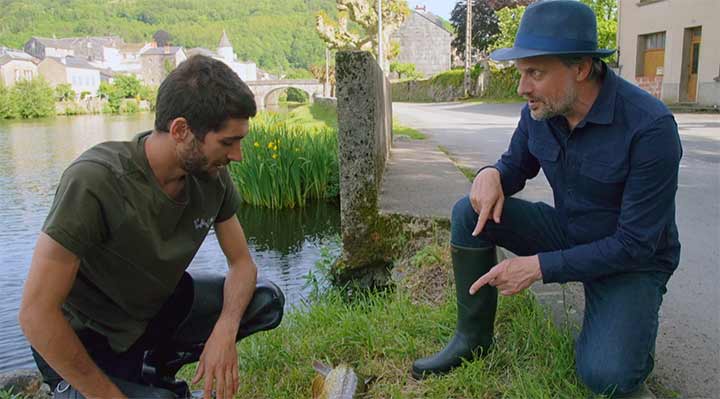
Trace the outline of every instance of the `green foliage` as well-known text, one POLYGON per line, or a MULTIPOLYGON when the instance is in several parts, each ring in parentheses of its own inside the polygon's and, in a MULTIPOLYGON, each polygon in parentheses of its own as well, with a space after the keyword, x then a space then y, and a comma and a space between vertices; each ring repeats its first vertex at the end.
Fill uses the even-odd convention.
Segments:
POLYGON ((13 117, 13 111, 11 99, 10 95, 10 91, 0 80, 0 119, 8 119, 13 117))
POLYGON ((251 120, 250 132, 243 142, 243 161, 229 164, 229 169, 243 201, 252 204, 271 208, 302 207, 310 200, 336 197, 339 192, 338 139, 336 130, 326 129, 316 129, 289 123, 275 114, 261 113, 251 120))
POLYGON ((445 86, 462 87, 464 82, 464 69, 454 69, 448 71, 442 72, 433 76, 432 81, 433 84, 438 85, 445 86))
MULTIPOLYGON (((493 46, 498 39, 501 33, 498 11, 509 7, 526 6, 532 0, 473 0, 472 17, 473 15, 472 25, 471 44, 473 48, 486 54, 493 46)), ((464 55, 466 43, 467 1, 458 1, 451 13, 451 22, 455 29, 455 37, 451 45, 460 53, 464 55)))
POLYGON ((73 89, 71 84, 67 83, 58 84, 55 88, 55 94, 57 101, 68 101, 72 100, 76 97, 76 93, 73 89))
POLYGON ((499 29, 500 29, 500 33, 497 39, 490 48, 492 49, 512 47, 515 39, 521 18, 526 8, 525 6, 517 6, 519 7, 503 8, 497 12, 499 29))
POLYGON ((25 119, 32 118, 45 117, 55 115, 55 93, 51 86, 42 78, 20 81, 15 84, 10 90, 10 100, 13 111, 13 116, 25 119))
POLYGON ((142 87, 142 82, 136 77, 132 75, 120 75, 116 77, 115 76, 113 84, 116 90, 116 94, 121 98, 134 98, 138 97, 141 91, 142 87))
POLYGON ((338 126, 337 121, 337 111, 335 106, 314 103, 310 105, 301 106, 293 109, 287 117, 286 122, 293 125, 302 125, 305 127, 319 129, 332 129, 337 130, 338 126))
POLYGON ((30 397, 26 395, 24 395, 20 393, 14 393, 12 388, 8 390, 0 390, 0 399, 30 399, 30 397))
POLYGON ((121 113, 136 113, 140 111, 140 108, 137 100, 135 99, 124 99, 123 101, 122 99, 118 112, 121 113))
POLYGON ((90 0, 38 0, 30 2, 21 0, 7 0, 2 2, 3 11, 0 15, 0 43, 9 47, 22 48, 25 42, 33 36, 52 37, 64 37, 94 35, 119 35, 127 42, 150 42, 155 31, 162 30, 169 32, 172 44, 187 47, 204 47, 215 50, 224 28, 240 59, 254 61, 259 67, 274 73, 281 73, 293 68, 307 68, 314 63, 322 63, 324 59, 324 44, 315 32, 315 14, 322 10, 335 17, 337 13, 334 0, 284 0, 280 3, 270 0, 215 0, 210 3, 204 0, 184 0, 172 2, 159 2, 151 0, 116 1, 90 0))
POLYGON ((411 63, 402 63, 394 62, 390 64, 390 71, 398 74, 398 79, 415 79, 422 78, 423 74, 416 70, 415 64, 411 63))
POLYGON ((520 75, 517 69, 513 67, 502 68, 502 69, 491 66, 490 69, 491 74, 490 79, 489 86, 484 93, 484 97, 488 98, 507 99, 513 99, 518 97, 517 88, 519 83, 520 75))
POLYGON ((292 102, 305 103, 309 101, 309 97, 308 93, 301 89, 293 88, 292 87, 287 89, 287 97, 286 97, 288 102, 292 102))

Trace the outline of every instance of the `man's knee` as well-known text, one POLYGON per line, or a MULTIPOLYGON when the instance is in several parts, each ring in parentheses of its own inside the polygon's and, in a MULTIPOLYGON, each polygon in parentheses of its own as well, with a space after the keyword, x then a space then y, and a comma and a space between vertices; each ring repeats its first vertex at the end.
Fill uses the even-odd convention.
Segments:
POLYGON ((628 362, 624 362, 619 359, 613 362, 601 361, 585 356, 576 356, 576 371, 579 378, 583 384, 596 394, 614 395, 630 393, 636 390, 644 381, 647 375, 639 375, 637 371, 638 369, 628 362))

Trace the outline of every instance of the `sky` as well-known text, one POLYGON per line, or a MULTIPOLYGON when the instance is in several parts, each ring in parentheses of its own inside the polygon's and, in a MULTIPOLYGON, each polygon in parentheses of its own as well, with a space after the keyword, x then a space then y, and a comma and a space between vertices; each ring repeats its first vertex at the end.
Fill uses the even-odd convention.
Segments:
POLYGON ((408 0, 408 4, 411 9, 414 9, 416 5, 425 5, 428 11, 439 16, 440 16, 449 21, 451 12, 458 0, 408 0))

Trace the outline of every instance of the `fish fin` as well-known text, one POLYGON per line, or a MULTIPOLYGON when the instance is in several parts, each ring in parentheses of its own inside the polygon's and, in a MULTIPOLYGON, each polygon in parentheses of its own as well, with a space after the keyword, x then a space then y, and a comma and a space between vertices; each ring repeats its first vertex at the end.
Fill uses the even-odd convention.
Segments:
POLYGON ((315 360, 317 361, 313 361, 313 367, 317 372, 326 377, 332 370, 332 368, 319 361, 315 360))

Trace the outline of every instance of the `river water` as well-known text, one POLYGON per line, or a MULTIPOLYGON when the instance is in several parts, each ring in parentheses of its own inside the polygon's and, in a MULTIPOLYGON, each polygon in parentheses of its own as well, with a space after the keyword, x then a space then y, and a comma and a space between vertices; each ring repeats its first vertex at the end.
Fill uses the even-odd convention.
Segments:
MULTIPOLYGON (((34 367, 27 342, 22 334, 17 321, 17 315, 24 281, 27 275, 37 235, 50 208, 61 173, 75 158, 92 145, 105 141, 131 139, 137 132, 152 129, 154 115, 149 113, 117 116, 89 115, 29 121, 0 121, 0 292, 3 298, 0 304, 0 372, 19 368, 34 367)), ((314 270, 316 262, 321 259, 321 249, 325 248, 332 253, 337 253, 340 218, 337 204, 317 203, 302 209, 273 211, 265 209, 245 206, 239 210, 238 216, 245 231, 254 260, 258 267, 260 276, 272 279, 284 290, 288 306, 301 305, 311 289, 305 285, 307 275, 314 270)), ((224 273, 227 266, 212 230, 191 265, 189 271, 224 273)))

